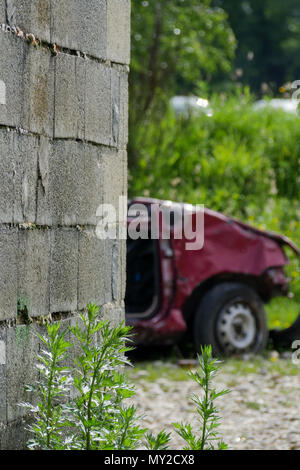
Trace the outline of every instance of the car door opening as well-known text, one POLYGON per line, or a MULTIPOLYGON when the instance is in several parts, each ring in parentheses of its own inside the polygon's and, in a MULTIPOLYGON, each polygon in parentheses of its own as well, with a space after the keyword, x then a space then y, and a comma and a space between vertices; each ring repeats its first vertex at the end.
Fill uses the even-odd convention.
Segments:
POLYGON ((157 240, 145 239, 132 240, 128 238, 127 243, 127 279, 125 300, 126 314, 130 316, 148 318, 154 315, 159 307, 159 273, 158 250, 158 244, 157 240))

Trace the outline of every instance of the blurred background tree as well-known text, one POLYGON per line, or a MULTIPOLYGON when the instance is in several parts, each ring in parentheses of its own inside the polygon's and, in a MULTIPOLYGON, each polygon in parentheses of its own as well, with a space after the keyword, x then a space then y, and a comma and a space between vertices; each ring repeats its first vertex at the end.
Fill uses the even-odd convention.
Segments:
POLYGON ((211 7, 211 0, 135 0, 132 9, 132 52, 130 82, 130 121, 129 162, 130 166, 135 165, 138 158, 139 150, 135 144, 135 136, 141 126, 145 126, 150 121, 159 120, 159 116, 163 115, 169 98, 177 94, 201 94, 207 90, 214 76, 220 74, 230 76, 236 43, 234 35, 227 21, 227 15, 220 7, 211 7))
POLYGON ((300 78, 300 57, 299 53, 300 27, 300 4, 298 0, 244 0, 240 1, 232 0, 213 0, 213 5, 224 8, 228 15, 229 22, 236 36, 238 44, 234 65, 233 78, 251 86, 251 90, 256 93, 272 92, 276 94, 279 88, 286 82, 293 81, 300 78), (238 77, 234 72, 238 70, 238 77))

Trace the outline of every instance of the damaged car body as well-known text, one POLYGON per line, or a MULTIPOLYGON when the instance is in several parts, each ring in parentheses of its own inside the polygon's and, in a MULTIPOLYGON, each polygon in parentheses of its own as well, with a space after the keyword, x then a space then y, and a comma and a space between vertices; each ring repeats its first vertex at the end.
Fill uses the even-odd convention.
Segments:
MULTIPOLYGON (((269 336, 264 305, 274 297, 287 295, 289 281, 284 270, 289 261, 283 249, 286 245, 299 255, 299 250, 289 239, 281 235, 256 229, 249 225, 208 209, 204 209, 203 218, 204 246, 196 250, 186 250, 187 239, 176 237, 174 228, 170 227, 170 235, 168 239, 163 236, 164 230, 162 217, 158 219, 158 235, 156 239, 151 238, 150 220, 146 216, 140 224, 144 224, 149 233, 149 237, 134 239, 127 237, 127 281, 125 302, 126 310, 126 323, 134 328, 136 344, 173 344, 188 333, 192 336, 198 352, 203 344, 211 344, 216 355, 225 356, 250 352, 255 353, 261 352, 266 346, 269 336)), ((143 204, 150 214, 152 204, 163 206, 166 202, 153 199, 139 198, 129 202, 127 226, 135 219, 136 215, 129 210, 137 204, 143 204)), ((187 223, 194 226, 197 209, 190 211, 187 223)), ((169 209, 174 204, 174 211, 178 204, 167 202, 169 209)))

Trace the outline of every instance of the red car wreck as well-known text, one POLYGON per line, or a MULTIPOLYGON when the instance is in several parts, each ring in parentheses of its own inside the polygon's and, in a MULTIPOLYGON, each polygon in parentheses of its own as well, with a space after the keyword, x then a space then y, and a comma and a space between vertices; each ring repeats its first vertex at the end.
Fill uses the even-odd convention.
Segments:
MULTIPOLYGON (((264 306, 272 297, 288 294, 288 280, 283 269, 289 262, 283 250, 284 245, 290 247, 295 253, 299 254, 297 247, 284 236, 256 229, 248 225, 208 209, 202 211, 203 244, 196 249, 187 249, 192 237, 178 236, 172 218, 172 208, 176 214, 185 205, 151 199, 140 198, 129 202, 127 225, 133 224, 143 230, 143 238, 128 236, 127 247, 127 281, 125 302, 126 308, 126 322, 134 327, 136 344, 170 344, 176 342, 186 333, 191 333, 198 351, 203 344, 211 344, 216 355, 229 355, 262 351, 266 345, 269 334, 267 327, 264 306), (159 210, 166 207, 170 210, 169 236, 165 237, 165 220, 159 210), (150 215, 154 206, 156 211, 156 229, 150 226, 154 219, 150 215)), ((197 227, 196 219, 199 208, 190 206, 185 216, 184 226, 197 227)))

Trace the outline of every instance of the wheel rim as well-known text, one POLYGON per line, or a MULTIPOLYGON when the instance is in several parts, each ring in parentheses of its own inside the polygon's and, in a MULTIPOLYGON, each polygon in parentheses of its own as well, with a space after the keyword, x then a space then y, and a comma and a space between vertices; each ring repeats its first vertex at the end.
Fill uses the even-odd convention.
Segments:
POLYGON ((217 324, 217 334, 218 340, 224 352, 230 354, 249 351, 255 340, 257 332, 256 320, 252 310, 249 305, 247 305, 239 301, 237 301, 226 306, 220 313, 217 324))

